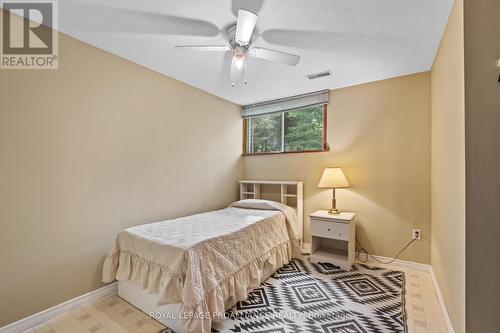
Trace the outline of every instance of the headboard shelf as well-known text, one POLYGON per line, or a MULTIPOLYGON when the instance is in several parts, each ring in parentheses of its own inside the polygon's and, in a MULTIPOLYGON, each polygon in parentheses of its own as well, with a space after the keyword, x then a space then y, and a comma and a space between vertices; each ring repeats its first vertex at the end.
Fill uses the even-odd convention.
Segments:
MULTIPOLYGON (((300 223, 303 227, 303 181, 281 181, 259 180, 239 180, 240 194, 240 199, 265 199, 280 202, 295 208, 300 223), (268 191, 270 192, 263 191, 263 188, 268 188, 271 187, 276 191, 268 191)), ((302 234, 303 236, 303 230, 301 230, 302 234)))
POLYGON ((266 184, 285 185, 292 185, 303 184, 303 182, 301 181, 279 181, 261 180, 242 180, 238 182, 241 184, 266 184))

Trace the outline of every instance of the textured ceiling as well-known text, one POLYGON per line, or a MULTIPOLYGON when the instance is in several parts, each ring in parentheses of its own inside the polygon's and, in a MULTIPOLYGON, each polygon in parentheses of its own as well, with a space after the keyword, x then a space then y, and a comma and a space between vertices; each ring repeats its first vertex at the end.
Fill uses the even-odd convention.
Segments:
POLYGON ((324 89, 334 89, 429 70, 436 54, 452 5, 453 0, 250 0, 244 1, 232 0, 173 0, 117 1, 59 0, 59 30, 83 41, 240 105, 324 89), (253 38, 253 45, 301 55, 299 66, 291 67, 254 58, 249 59, 247 65, 247 85, 232 87, 229 78, 230 54, 210 52, 191 52, 174 50, 174 45, 197 44, 227 44, 225 29, 236 21, 238 8, 251 10, 259 15, 253 38), (334 76, 310 81, 305 75, 330 70, 334 76))

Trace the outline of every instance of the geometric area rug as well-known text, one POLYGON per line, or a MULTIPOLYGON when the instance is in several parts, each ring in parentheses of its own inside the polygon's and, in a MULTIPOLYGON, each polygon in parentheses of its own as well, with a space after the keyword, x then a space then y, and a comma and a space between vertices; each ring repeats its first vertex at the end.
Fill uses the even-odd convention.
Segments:
MULTIPOLYGON (((247 299, 238 303, 226 312, 226 321, 213 325, 212 332, 228 333, 239 332, 282 333, 386 333, 407 332, 405 305, 405 276, 403 272, 368 266, 363 264, 354 264, 351 271, 345 271, 329 263, 311 264, 307 256, 294 259, 281 268, 248 295, 247 299)), ((160 332, 171 332, 168 328, 160 332)))
POLYGON ((295 259, 280 269, 257 288, 252 291, 246 300, 238 303, 226 312, 227 319, 213 327, 213 332, 235 332, 300 333, 304 332, 347 333, 362 333, 407 332, 405 305, 405 276, 403 272, 359 264, 354 265, 351 271, 347 272, 334 265, 326 263, 312 264, 306 256, 299 259, 295 259))

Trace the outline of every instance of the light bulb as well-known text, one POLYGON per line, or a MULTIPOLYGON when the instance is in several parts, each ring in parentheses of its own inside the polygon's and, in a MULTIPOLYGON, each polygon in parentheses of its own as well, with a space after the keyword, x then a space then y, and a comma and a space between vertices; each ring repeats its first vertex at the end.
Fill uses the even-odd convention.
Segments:
MULTIPOLYGON (((230 71, 230 78, 232 86, 234 87, 235 83, 239 82, 242 78, 244 76, 245 70, 246 58, 246 54, 244 53, 235 52, 232 59, 230 71)), ((246 84, 246 79, 245 82, 246 84)))

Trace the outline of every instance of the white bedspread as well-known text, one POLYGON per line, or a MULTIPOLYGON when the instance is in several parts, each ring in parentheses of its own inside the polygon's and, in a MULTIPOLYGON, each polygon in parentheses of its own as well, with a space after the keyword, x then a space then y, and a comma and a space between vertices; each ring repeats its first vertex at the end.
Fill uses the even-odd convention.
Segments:
POLYGON ((212 320, 221 322, 225 309, 246 298, 248 292, 257 286, 277 269, 286 263, 293 257, 300 254, 300 235, 298 231, 297 218, 293 209, 279 203, 254 200, 242 200, 225 209, 171 220, 132 227, 120 232, 105 261, 103 272, 103 282, 110 282, 115 279, 122 280, 129 280, 158 295, 158 305, 173 303, 181 303, 181 315, 185 317, 183 327, 184 332, 210 332, 212 320))

